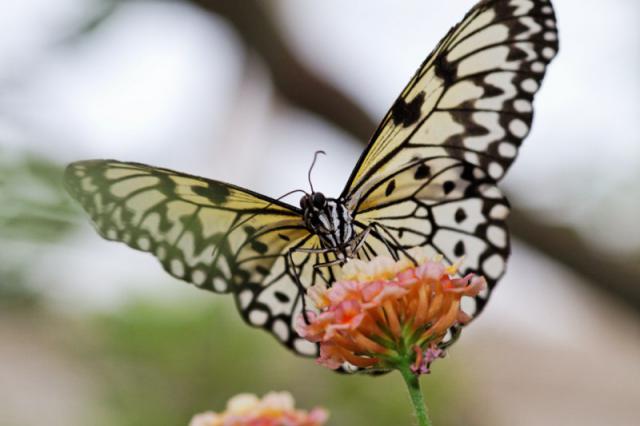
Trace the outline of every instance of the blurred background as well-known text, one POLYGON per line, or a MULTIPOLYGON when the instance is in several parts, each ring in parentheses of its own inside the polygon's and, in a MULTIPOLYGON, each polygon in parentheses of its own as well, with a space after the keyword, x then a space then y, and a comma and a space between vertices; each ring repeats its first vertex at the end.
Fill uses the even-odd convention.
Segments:
MULTIPOLYGON (((231 182, 275 197, 306 184, 306 172, 316 149, 327 151, 314 170, 314 187, 328 194, 338 194, 374 128, 417 67, 445 33, 475 1, 311 0, 234 1, 230 0, 3 0, 0 6, 0 426, 67 425, 185 425, 192 414, 208 409, 219 410, 234 393, 290 390, 304 409, 320 404, 332 411, 331 425, 379 425, 412 424, 411 409, 399 376, 349 377, 332 374, 310 360, 294 357, 264 332, 244 326, 230 299, 199 291, 168 276, 153 257, 100 239, 60 185, 64 164, 80 159, 107 158, 142 162, 231 182)), ((588 1, 556 0, 561 49, 536 100, 536 120, 518 160, 503 183, 515 209, 510 221, 515 241, 508 271, 484 313, 422 383, 437 425, 637 425, 640 408, 640 135, 637 128, 640 112, 640 3, 635 0, 588 1)))

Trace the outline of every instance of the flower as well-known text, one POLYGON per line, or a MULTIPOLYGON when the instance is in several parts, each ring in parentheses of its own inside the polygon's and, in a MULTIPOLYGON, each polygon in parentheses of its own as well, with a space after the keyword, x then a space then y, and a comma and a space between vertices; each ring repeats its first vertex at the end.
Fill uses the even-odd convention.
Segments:
POLYGON ((188 426, 321 426, 328 420, 328 414, 324 409, 315 408, 308 412, 295 409, 293 397, 287 392, 270 392, 261 399, 252 394, 239 394, 228 401, 226 411, 222 413, 207 412, 195 415, 188 426))
POLYGON ((405 259, 397 261, 385 256, 378 257, 369 262, 351 260, 342 268, 342 277, 329 288, 322 285, 313 286, 308 291, 308 296, 319 312, 308 311, 297 318, 296 330, 301 337, 320 345, 319 363, 332 369, 350 365, 363 369, 386 369, 398 368, 399 363, 411 363, 411 371, 417 374, 427 374, 431 363, 436 359, 444 356, 444 341, 447 331, 453 326, 466 324, 471 318, 461 309, 461 300, 464 296, 475 297, 487 286, 484 278, 470 274, 460 278, 455 277, 458 265, 446 266, 439 257, 431 260, 420 250, 413 250, 410 254, 415 262, 405 259))

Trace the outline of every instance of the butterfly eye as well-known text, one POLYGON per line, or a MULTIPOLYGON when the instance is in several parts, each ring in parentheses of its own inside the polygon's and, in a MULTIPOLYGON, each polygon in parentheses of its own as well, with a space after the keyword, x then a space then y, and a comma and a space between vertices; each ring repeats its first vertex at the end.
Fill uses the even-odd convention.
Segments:
POLYGON ((313 203, 314 207, 319 208, 321 208, 325 206, 326 202, 325 196, 321 193, 314 193, 313 196, 313 203))
POLYGON ((309 196, 305 194, 300 200, 300 207, 304 210, 306 210, 309 206, 310 203, 309 196))

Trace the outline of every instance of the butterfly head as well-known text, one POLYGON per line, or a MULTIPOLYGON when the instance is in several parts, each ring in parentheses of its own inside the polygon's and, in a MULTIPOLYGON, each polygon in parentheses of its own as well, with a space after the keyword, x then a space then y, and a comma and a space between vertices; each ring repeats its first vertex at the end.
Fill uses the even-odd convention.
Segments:
POLYGON ((327 220, 327 198, 321 192, 311 192, 313 193, 303 195, 300 201, 300 207, 302 208, 304 217, 305 223, 308 228, 316 233, 330 232, 332 227, 330 221, 327 220))
POLYGON ((305 194, 300 201, 300 205, 303 211, 304 222, 309 231, 319 236, 321 241, 326 248, 341 248, 348 244, 352 239, 354 234, 351 213, 340 200, 325 197, 321 192, 313 192, 310 194, 305 194))
POLYGON ((322 209, 327 205, 327 200, 325 196, 320 192, 312 192, 311 194, 307 194, 303 195, 300 201, 300 206, 303 210, 314 209, 322 209))

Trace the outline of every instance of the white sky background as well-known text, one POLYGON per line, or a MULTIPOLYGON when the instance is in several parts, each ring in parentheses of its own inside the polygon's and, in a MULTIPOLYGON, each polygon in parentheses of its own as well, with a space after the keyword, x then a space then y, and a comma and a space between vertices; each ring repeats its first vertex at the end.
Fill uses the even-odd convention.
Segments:
MULTIPOLYGON (((112 158, 144 162, 228 181, 276 196, 298 187, 306 188, 306 171, 316 148, 328 151, 314 170, 315 188, 337 195, 361 151, 346 136, 305 113, 290 109, 274 99, 268 78, 254 57, 245 57, 233 32, 223 21, 185 5, 160 2, 139 2, 121 7, 99 30, 71 45, 60 45, 60 38, 90 12, 93 2, 85 0, 10 0, 0 5, 0 145, 33 151, 63 163, 86 158, 112 158)), ((640 115, 638 15, 640 4, 633 0, 608 1, 556 0, 562 52, 551 67, 537 100, 535 125, 505 183, 515 199, 555 220, 580 225, 587 236, 610 248, 637 248, 640 241, 638 218, 640 214, 640 139, 637 127, 640 115)), ((474 1, 445 2, 432 0, 408 1, 336 0, 312 1, 282 0, 272 3, 290 44, 308 63, 364 105, 373 117, 381 117, 420 63, 450 26, 459 20, 474 1)), ((48 283, 59 306, 107 307, 129 298, 131 292, 187 297, 202 295, 190 288, 176 285, 151 256, 99 239, 89 226, 64 248, 53 247, 40 253, 39 265, 34 270, 34 282, 48 283)), ((519 315, 526 320, 531 299, 550 300, 563 294, 566 277, 516 245, 509 273, 494 295, 494 317, 519 315), (551 271, 543 293, 527 275, 539 268, 551 271), (523 299, 519 290, 528 288, 532 298, 523 299)), ((568 335, 573 328, 543 328, 547 332, 568 335)))

